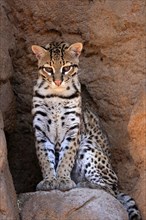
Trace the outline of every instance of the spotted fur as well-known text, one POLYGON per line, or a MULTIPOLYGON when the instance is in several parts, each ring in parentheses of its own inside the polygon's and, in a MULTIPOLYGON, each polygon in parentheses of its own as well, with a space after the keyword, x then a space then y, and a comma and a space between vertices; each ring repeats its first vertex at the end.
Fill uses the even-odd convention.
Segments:
POLYGON ((38 60, 39 77, 34 88, 32 115, 33 113, 33 126, 35 131, 36 145, 36 151, 42 171, 43 179, 37 186, 37 190, 46 190, 59 189, 63 191, 68 190, 76 186, 81 187, 100 188, 105 190, 114 196, 121 202, 128 212, 130 220, 141 220, 140 214, 134 200, 128 195, 118 192, 118 178, 112 167, 110 159, 110 147, 107 136, 102 129, 98 117, 88 110, 83 113, 83 123, 81 127, 81 90, 78 78, 78 68, 79 58, 82 48, 82 44, 80 43, 73 44, 70 46, 65 43, 52 43, 47 45, 44 48, 36 45, 31 46, 38 60), (71 176, 71 171, 73 175, 71 176))
POLYGON ((43 179, 37 186, 37 190, 47 190, 54 189, 67 190, 75 187, 75 183, 71 179, 70 174, 74 164, 76 152, 79 147, 80 139, 80 127, 81 105, 81 97, 80 93, 81 91, 77 73, 78 69, 79 56, 82 49, 82 43, 77 43, 70 46, 64 43, 54 43, 48 44, 45 48, 35 45, 31 47, 38 60, 39 77, 34 88, 33 105, 32 113, 33 115, 33 126, 35 130, 36 146, 37 155, 42 169, 43 179))
POLYGON ((105 190, 111 194, 121 202, 127 211, 129 216, 129 220, 142 220, 140 213, 138 209, 134 200, 130 196, 123 193, 119 192, 118 187, 118 178, 112 167, 110 159, 110 147, 109 142, 107 136, 103 131, 100 124, 99 118, 87 109, 84 113, 84 123, 85 129, 83 135, 82 133, 80 148, 79 146, 76 162, 73 173, 73 175, 77 182, 79 187, 101 188, 105 190))

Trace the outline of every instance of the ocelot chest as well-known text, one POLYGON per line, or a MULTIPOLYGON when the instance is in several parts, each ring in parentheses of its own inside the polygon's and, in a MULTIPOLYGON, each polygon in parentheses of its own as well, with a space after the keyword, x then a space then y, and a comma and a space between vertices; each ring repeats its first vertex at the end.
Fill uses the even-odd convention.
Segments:
POLYGON ((62 142, 64 137, 68 131, 72 128, 72 132, 73 130, 73 128, 80 124, 81 106, 81 98, 79 97, 72 100, 68 100, 57 97, 53 97, 48 99, 46 97, 44 100, 45 110, 47 114, 49 126, 49 135, 52 140, 54 144, 61 143, 62 142))

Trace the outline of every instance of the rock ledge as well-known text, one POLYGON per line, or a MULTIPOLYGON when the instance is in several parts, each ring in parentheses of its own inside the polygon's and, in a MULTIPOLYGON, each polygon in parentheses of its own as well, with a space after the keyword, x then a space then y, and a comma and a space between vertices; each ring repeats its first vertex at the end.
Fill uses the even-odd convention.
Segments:
POLYGON ((23 220, 69 220, 110 220, 128 220, 127 212, 125 211, 123 207, 114 197, 102 190, 88 189, 77 189, 77 188, 66 192, 62 192, 57 190, 54 190, 49 192, 45 192, 25 193, 19 195, 18 199, 21 218, 23 220))

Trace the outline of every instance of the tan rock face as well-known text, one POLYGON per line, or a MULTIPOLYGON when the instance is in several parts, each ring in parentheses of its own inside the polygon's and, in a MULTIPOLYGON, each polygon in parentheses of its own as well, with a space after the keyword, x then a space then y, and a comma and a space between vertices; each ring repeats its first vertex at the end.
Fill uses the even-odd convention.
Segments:
POLYGON ((1 29, 0 46, 0 64, 1 68, 0 75, 0 110, 2 111, 5 131, 10 132, 14 131, 15 119, 15 111, 16 113, 15 106, 15 100, 14 96, 10 82, 10 76, 11 78, 13 72, 12 61, 10 55, 10 51, 14 46, 14 40, 12 26, 10 20, 8 20, 7 15, 7 14, 10 9, 6 2, 2 0, 1 3, 2 4, 0 16, 1 24, 1 29))
POLYGON ((10 11, 9 5, 3 0, 1 0, 1 9, 0 13, 1 27, 1 36, 0 43, 0 64, 1 68, 0 75, 0 82, 2 81, 6 81, 12 76, 13 70, 12 65, 12 61, 10 55, 10 51, 14 46, 14 41, 12 25, 10 21, 7 16, 7 15, 10 11))
POLYGON ((3 128, 3 123, 2 114, 0 111, 0 177, 1 175, 0 182, 0 219, 3 220, 7 220, 11 219, 13 220, 17 220, 19 219, 18 215, 18 211, 16 199, 16 195, 12 179, 9 169, 8 163, 7 160, 7 153, 6 142, 4 133, 3 128))
POLYGON ((10 132, 12 132, 13 131, 15 126, 16 112, 15 100, 14 95, 12 89, 12 87, 9 80, 7 82, 3 83, 0 84, 0 110, 1 110, 3 114, 4 122, 5 131, 10 132))
POLYGON ((146 91, 143 91, 143 92, 135 105, 131 114, 131 115, 128 126, 128 130, 131 142, 131 146, 130 150, 133 157, 133 158, 137 164, 138 169, 145 171, 145 167, 143 166, 145 162, 146 151, 145 147, 146 141, 146 91))
POLYGON ((16 194, 13 183, 11 173, 10 175, 9 167, 7 159, 7 148, 4 130, 11 133, 14 129, 15 119, 15 100, 14 96, 10 82, 10 78, 12 74, 12 61, 9 55, 9 49, 13 47, 14 40, 13 42, 12 32, 10 31, 11 25, 10 21, 7 18, 5 11, 6 9, 8 10, 9 8, 6 2, 1 1, 2 6, 0 12, 1 12, 0 17, 1 23, 0 56, 0 64, 1 68, 0 75, 0 220, 18 220, 19 218, 17 205, 16 194))
POLYGON ((107 193, 101 190, 83 189, 75 189, 64 193, 60 191, 42 192, 32 193, 20 194, 19 201, 21 213, 21 218, 24 220, 43 220, 41 219, 48 220, 106 220, 128 220, 127 214, 125 210, 119 202, 113 197, 107 193))
POLYGON ((146 216, 146 199, 145 195, 146 189, 146 157, 146 92, 144 91, 141 95, 139 100, 137 100, 137 102, 132 112, 128 126, 128 129, 131 142, 130 145, 130 152, 135 163, 138 169, 140 174, 139 179, 136 184, 133 191, 133 197, 137 198, 137 201, 141 210, 143 214, 143 217, 145 220, 146 216))
POLYGON ((13 68, 13 74, 12 83, 15 94, 17 110, 16 131, 7 136, 9 152, 9 161, 17 192, 21 192, 32 191, 41 178, 40 170, 36 159, 33 135, 31 111, 32 88, 37 78, 37 66, 36 61, 30 49, 32 44, 44 45, 51 41, 59 40, 71 43, 80 41, 84 44, 84 49, 80 61, 81 74, 80 75, 83 91, 84 104, 89 104, 99 115, 107 133, 108 133, 112 148, 112 157, 113 165, 119 177, 121 189, 126 192, 134 196, 137 201, 140 208, 143 212, 143 218, 145 219, 144 209, 146 204, 142 193, 138 193, 145 191, 144 180, 144 160, 145 147, 144 130, 145 125, 144 104, 142 110, 138 108, 143 102, 143 92, 145 76, 145 0, 121 1, 110 0, 90 1, 86 0, 66 1, 36 0, 28 1, 12 0, 2 1, 2 20, 4 24, 2 34, 2 49, 3 53, 1 61, 5 62, 0 80, 4 83, 10 76, 13 68), (5 73, 6 66, 9 71, 5 73))

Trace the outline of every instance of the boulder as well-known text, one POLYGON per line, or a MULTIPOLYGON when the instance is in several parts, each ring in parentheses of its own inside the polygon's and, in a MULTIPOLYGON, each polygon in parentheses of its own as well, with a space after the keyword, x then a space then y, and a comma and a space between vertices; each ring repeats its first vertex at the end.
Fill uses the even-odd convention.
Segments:
POLYGON ((42 192, 28 193, 20 194, 19 199, 18 197, 21 219, 24 220, 76 220, 117 220, 128 220, 127 213, 121 204, 113 197, 109 194, 102 190, 84 189, 73 189, 67 192, 63 192, 55 190, 48 192, 42 192))

